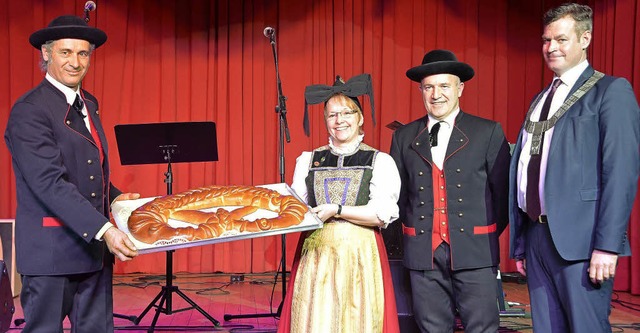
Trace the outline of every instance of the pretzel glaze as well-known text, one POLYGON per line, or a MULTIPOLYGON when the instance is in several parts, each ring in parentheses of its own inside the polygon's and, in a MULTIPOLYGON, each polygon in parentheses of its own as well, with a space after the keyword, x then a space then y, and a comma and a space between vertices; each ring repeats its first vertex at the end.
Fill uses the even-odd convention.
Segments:
POLYGON ((283 195, 276 191, 260 187, 244 186, 217 186, 213 185, 194 189, 180 193, 157 198, 143 205, 132 212, 127 222, 130 234, 140 241, 145 243, 152 244, 160 240, 170 240, 176 237, 182 238, 188 241, 215 238, 228 231, 247 232, 263 231, 286 228, 301 223, 309 208, 291 195, 283 195), (245 216, 258 210, 263 209, 278 213, 278 217, 270 218, 259 218, 254 221, 244 220, 245 216), (244 206, 232 211, 220 208, 215 212, 203 212, 199 210, 221 206, 244 206), (169 219, 180 220, 196 226, 173 227, 168 224, 169 219))

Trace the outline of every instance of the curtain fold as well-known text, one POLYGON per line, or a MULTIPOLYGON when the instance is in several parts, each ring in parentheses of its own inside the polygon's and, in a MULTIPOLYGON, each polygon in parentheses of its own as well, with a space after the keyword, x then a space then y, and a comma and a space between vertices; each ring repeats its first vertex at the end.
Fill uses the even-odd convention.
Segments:
MULTIPOLYGON (((328 142, 320 106, 309 106, 311 136, 303 135, 304 86, 317 83, 331 84, 339 74, 346 79, 363 72, 372 73, 377 125, 372 124, 368 102, 364 102, 366 143, 388 153, 392 131, 384 125, 396 120, 406 123, 424 115, 425 110, 416 86, 404 76, 407 69, 420 63, 424 53, 435 48, 448 48, 476 70, 476 76, 466 84, 461 106, 465 112, 500 121, 509 141, 515 141, 531 99, 553 77, 541 58, 541 20, 544 10, 565 1, 409 0, 328 0, 180 1, 107 0, 97 2, 89 23, 107 32, 109 41, 94 53, 84 86, 99 99, 103 124, 106 129, 115 184, 124 191, 140 192, 144 197, 163 195, 168 191, 164 179, 167 165, 121 166, 113 127, 118 124, 196 121, 216 122, 219 162, 174 163, 173 193, 205 185, 257 185, 283 182, 290 183, 297 155, 328 142), (285 113, 291 142, 284 143, 284 152, 279 151, 281 113, 276 112, 277 88, 272 47, 262 30, 268 26, 275 28, 279 72, 286 103, 285 113)), ((14 101, 44 78, 38 67, 39 55, 28 43, 29 35, 63 13, 82 16, 84 1, 72 0, 0 0, 0 47, 6 51, 0 53, 0 133, 4 132, 9 111, 14 101)), ((640 7, 639 0, 578 1, 591 5, 595 12, 593 44, 589 51, 589 61, 599 71, 627 78, 640 96, 640 7)), ((280 263, 282 236, 272 236, 178 250, 174 255, 174 272, 261 272, 277 270, 280 263)), ((629 231, 634 256, 621 259, 615 288, 640 294, 640 201, 637 197, 629 231)), ((0 146, 0 218, 15 217, 15 187, 9 154, 4 144, 0 146)), ((143 255, 130 262, 116 264, 116 273, 164 273, 165 253, 143 255)), ((502 272, 515 271, 514 262, 508 259, 508 234, 501 236, 502 272)), ((292 260, 299 234, 284 236, 288 267, 292 260)))

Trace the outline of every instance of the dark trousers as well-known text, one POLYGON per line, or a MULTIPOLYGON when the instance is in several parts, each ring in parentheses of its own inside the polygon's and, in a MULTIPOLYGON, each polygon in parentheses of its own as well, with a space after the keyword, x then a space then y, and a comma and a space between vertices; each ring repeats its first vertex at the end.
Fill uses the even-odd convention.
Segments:
POLYGON ((498 331, 499 325, 499 312, 497 304, 497 267, 491 267, 452 271, 451 264, 450 247, 444 242, 436 250, 434 254, 434 269, 424 271, 410 270, 414 314, 417 323, 422 332, 437 333, 443 333, 452 332, 455 324, 455 310, 459 312, 462 323, 467 333, 494 333, 498 331))
POLYGON ((612 331, 608 318, 610 313, 610 303, 613 286, 613 279, 607 280, 601 285, 595 285, 590 282, 588 270, 590 261, 566 261, 558 253, 553 243, 548 225, 529 221, 527 236, 526 258, 527 280, 531 303, 531 309, 534 332, 555 333, 565 333, 572 332, 587 333, 591 332, 602 333, 612 331))
POLYGON ((22 276, 22 288, 20 298, 24 312, 25 326, 22 332, 46 333, 63 332, 63 321, 65 317, 69 317, 72 333, 110 333, 114 331, 113 320, 112 276, 113 270, 112 264, 107 264, 103 270, 91 273, 57 276, 22 276))

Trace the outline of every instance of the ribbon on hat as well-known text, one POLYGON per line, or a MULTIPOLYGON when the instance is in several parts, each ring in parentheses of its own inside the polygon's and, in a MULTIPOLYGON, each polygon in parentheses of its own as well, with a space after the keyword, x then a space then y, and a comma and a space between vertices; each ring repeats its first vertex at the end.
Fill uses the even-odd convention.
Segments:
POLYGON ((372 110, 371 111, 374 126, 375 124, 375 113, 373 96, 373 92, 370 74, 363 74, 353 77, 344 83, 339 75, 336 78, 336 83, 332 86, 318 84, 305 87, 305 105, 303 125, 305 133, 308 137, 310 135, 309 128, 308 105, 312 105, 326 102, 332 97, 337 94, 343 94, 354 99, 362 95, 368 94, 372 110))

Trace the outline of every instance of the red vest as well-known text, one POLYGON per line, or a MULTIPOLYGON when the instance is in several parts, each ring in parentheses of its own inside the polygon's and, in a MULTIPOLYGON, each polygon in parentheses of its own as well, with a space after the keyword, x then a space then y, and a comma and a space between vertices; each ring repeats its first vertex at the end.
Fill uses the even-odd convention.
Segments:
POLYGON ((436 248, 443 242, 450 244, 449 237, 449 229, 447 209, 447 201, 446 182, 444 172, 437 167, 434 162, 432 164, 432 175, 433 193, 434 211, 432 223, 432 252, 435 252, 436 248))

